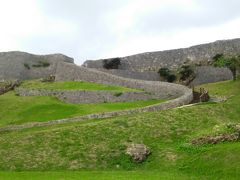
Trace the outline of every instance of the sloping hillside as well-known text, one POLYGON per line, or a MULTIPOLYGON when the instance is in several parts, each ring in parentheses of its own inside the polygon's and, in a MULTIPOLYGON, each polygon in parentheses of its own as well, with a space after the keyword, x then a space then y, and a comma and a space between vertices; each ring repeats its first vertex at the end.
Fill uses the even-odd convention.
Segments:
POLYGON ((216 144, 196 145, 189 143, 198 137, 217 134, 225 131, 227 126, 240 123, 239 117, 240 113, 239 105, 240 103, 240 79, 235 82, 229 81, 205 85, 204 87, 209 90, 210 94, 216 95, 222 99, 226 98, 226 101, 215 103, 205 103, 193 106, 162 111, 136 114, 100 120, 94 120, 77 123, 73 123, 22 130, 14 132, 6 132, 1 134, 0 139, 0 169, 3 171, 25 171, 29 170, 40 171, 50 171, 46 174, 29 172, 27 173, 15 173, 11 174, 2 172, 0 175, 5 178, 12 177, 39 178, 44 176, 48 179, 55 178, 84 178, 92 177, 89 179, 124 179, 128 178, 135 179, 207 179, 238 179, 240 171, 240 146, 239 142, 225 142, 216 144), (152 153, 147 160, 142 164, 135 164, 125 153, 127 145, 132 143, 143 143, 149 147, 152 153), (81 170, 80 172, 70 171, 72 170, 81 170), (54 171, 63 171, 58 173, 54 171))

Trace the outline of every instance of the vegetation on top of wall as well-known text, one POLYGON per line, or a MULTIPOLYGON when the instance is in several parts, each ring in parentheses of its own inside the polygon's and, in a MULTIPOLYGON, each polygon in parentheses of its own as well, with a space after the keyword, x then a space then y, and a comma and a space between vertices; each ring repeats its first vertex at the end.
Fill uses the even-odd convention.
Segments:
POLYGON ((224 56, 224 54, 217 54, 212 58, 213 60, 212 65, 216 67, 225 67, 230 68, 228 69, 232 72, 233 78, 234 82, 235 81, 237 77, 237 71, 240 70, 240 55, 236 56, 228 57, 224 56))
POLYGON ((32 66, 33 67, 35 68, 44 67, 49 67, 50 65, 50 63, 45 61, 39 61, 35 64, 30 65, 29 63, 25 63, 23 64, 26 69, 30 70, 32 66))
POLYGON ((143 90, 134 89, 121 86, 112 85, 100 84, 92 82, 78 81, 71 81, 53 82, 42 82, 41 78, 40 80, 32 80, 24 81, 21 86, 22 88, 37 89, 57 90, 98 90, 107 91, 126 92, 138 92, 143 90))
POLYGON ((118 69, 120 64, 121 64, 121 59, 119 58, 113 58, 111 59, 107 59, 103 60, 103 67, 106 69, 118 69))
POLYGON ((49 67, 50 65, 50 63, 45 61, 38 61, 38 63, 37 64, 33 64, 32 67, 49 67))
POLYGON ((117 97, 118 97, 122 95, 124 93, 120 92, 117 92, 113 95, 117 97))

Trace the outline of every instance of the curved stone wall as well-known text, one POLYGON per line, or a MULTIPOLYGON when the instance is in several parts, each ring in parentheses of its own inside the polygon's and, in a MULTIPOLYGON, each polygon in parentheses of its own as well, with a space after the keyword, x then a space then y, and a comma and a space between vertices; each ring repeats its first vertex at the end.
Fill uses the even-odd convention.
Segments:
POLYGON ((56 80, 60 81, 73 80, 79 80, 88 81, 106 84, 113 84, 132 88, 141 89, 151 93, 155 93, 163 99, 166 98, 174 98, 174 99, 161 103, 148 106, 141 108, 123 110, 112 112, 108 112, 88 115, 84 116, 65 119, 56 120, 45 122, 36 122, 28 123, 21 125, 13 125, 7 126, 0 128, 0 132, 5 131, 10 131, 29 128, 35 127, 46 126, 71 122, 76 122, 85 120, 94 119, 108 118, 120 115, 129 115, 127 114, 146 112, 160 110, 164 110, 173 108, 187 104, 191 102, 193 98, 192 90, 184 86, 176 84, 172 84, 164 82, 148 81, 136 80, 124 78, 113 75, 95 70, 77 66, 73 64, 67 63, 59 63, 56 73, 56 80))
POLYGON ((147 81, 132 79, 125 78, 113 75, 93 69, 86 68, 67 63, 59 63, 56 73, 56 80, 59 81, 64 81, 69 80, 78 81, 82 80, 83 81, 87 81, 99 83, 103 84, 116 85, 123 86, 136 89, 141 89, 147 92, 151 93, 156 94, 163 99, 178 99, 182 101, 180 102, 177 101, 176 106, 179 106, 179 103, 184 104, 188 104, 192 99, 192 90, 184 86, 176 84, 163 82, 151 81, 147 81), (184 97, 183 99, 181 98, 184 97))
POLYGON ((159 73, 151 71, 148 71, 140 72, 128 70, 116 69, 109 69, 111 70, 104 69, 100 68, 102 69, 96 69, 100 71, 101 71, 118 76, 124 77, 127 78, 136 79, 152 81, 160 81, 160 77, 159 73))
POLYGON ((117 102, 123 102, 128 101, 128 102, 132 101, 143 100, 156 99, 160 99, 162 98, 154 94, 149 94, 145 92, 120 92, 102 91, 97 91, 77 90, 54 90, 36 89, 18 88, 16 89, 15 90, 16 94, 20 96, 48 96, 57 97, 58 99, 67 103, 77 104, 92 103, 96 103, 117 102))

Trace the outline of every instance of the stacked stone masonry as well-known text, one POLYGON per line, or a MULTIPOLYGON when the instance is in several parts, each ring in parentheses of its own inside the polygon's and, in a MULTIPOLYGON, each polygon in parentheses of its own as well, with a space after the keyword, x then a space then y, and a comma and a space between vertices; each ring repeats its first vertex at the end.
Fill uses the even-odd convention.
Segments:
MULTIPOLYGON (((128 56, 120 58, 121 60, 121 64, 118 69, 135 71, 140 72, 149 71, 153 71, 157 72, 161 67, 167 67, 171 69, 176 69, 180 67, 184 62, 188 62, 194 64, 205 64, 212 60, 212 58, 217 54, 224 54, 227 56, 240 55, 240 37, 239 39, 225 40, 218 41, 211 43, 194 46, 187 48, 183 48, 179 49, 169 50, 153 52, 149 52, 128 56)), ((90 60, 86 61, 83 65, 84 67, 93 68, 103 68, 103 63, 104 59, 102 60, 90 60)))
MULTIPOLYGON (((195 85, 199 85, 204 83, 208 83, 226 80, 230 80, 232 77, 230 69, 222 68, 222 69, 211 67, 206 67, 212 59, 216 54, 223 54, 227 56, 234 56, 240 54, 240 39, 233 39, 231 40, 224 40, 218 41, 211 43, 194 46, 187 48, 153 52, 149 52, 133 55, 120 58, 121 66, 120 64, 119 69, 104 71, 106 72, 120 76, 129 78, 155 81, 160 79, 157 72, 160 68, 166 67, 172 70, 176 70, 181 67, 185 63, 192 64, 201 66, 205 67, 196 67, 196 79, 193 84, 195 85)), ((100 60, 90 60, 86 61, 83 65, 84 67, 100 69, 101 70, 103 66, 104 59, 100 60)))
POLYGON ((98 119, 114 117, 115 116, 126 115, 134 113, 139 113, 153 111, 170 109, 187 104, 191 102, 193 98, 192 90, 186 87, 181 85, 168 83, 164 82, 148 81, 136 80, 125 78, 120 77, 99 71, 82 67, 80 67, 70 63, 58 63, 58 67, 56 73, 56 80, 60 81, 64 81, 68 80, 98 82, 96 83, 111 84, 116 85, 125 86, 130 88, 141 89, 149 93, 157 94, 159 98, 164 99, 172 99, 165 102, 148 106, 141 108, 139 108, 109 112, 94 114, 78 117, 57 120, 45 122, 38 122, 28 123, 21 125, 16 125, 8 126, 0 128, 0 132, 3 131, 10 131, 35 127, 46 126, 71 122, 75 122, 92 119, 98 119))
POLYGON ((50 96, 57 97, 58 99, 67 103, 77 104, 92 103, 96 103, 117 102, 124 102, 128 101, 128 102, 140 100, 160 99, 162 98, 157 96, 157 95, 145 93, 146 92, 119 92, 101 91, 97 91, 77 90, 79 91, 71 90, 52 90, 38 89, 34 89, 18 88, 14 91, 20 96, 50 96))

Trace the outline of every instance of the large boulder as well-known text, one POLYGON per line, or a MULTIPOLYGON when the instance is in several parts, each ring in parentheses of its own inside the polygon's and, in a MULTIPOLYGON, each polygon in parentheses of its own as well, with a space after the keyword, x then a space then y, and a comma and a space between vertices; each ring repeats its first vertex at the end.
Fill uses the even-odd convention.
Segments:
POLYGON ((126 151, 126 155, 127 153, 132 158, 134 162, 140 163, 144 161, 150 153, 151 153, 149 148, 143 144, 132 144, 130 145, 129 145, 126 151))

